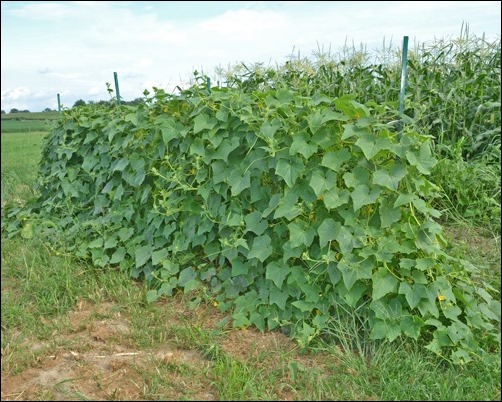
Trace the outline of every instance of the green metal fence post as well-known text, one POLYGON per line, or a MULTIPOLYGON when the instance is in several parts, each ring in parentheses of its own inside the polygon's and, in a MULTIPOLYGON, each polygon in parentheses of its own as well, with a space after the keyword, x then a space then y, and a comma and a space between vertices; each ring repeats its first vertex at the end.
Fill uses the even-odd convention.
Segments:
POLYGON ((404 101, 406 81, 407 58, 408 48, 408 36, 404 36, 403 42, 402 59, 401 79, 401 83, 399 99, 399 112, 402 113, 404 112, 404 101))
POLYGON ((120 94, 119 90, 118 79, 117 72, 114 72, 114 79, 115 83, 116 95, 117 105, 121 106, 120 105, 121 103, 120 98, 120 94))
POLYGON ((58 111, 60 114, 61 110, 60 95, 58 92, 57 97, 58 107, 58 111))

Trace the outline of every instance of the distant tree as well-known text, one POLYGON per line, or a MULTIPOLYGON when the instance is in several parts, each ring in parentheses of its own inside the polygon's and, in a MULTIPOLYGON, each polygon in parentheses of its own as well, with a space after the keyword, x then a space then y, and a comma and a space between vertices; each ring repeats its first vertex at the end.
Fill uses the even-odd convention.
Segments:
POLYGON ((19 113, 20 111, 16 108, 12 108, 9 113, 19 113))
POLYGON ((136 106, 145 102, 143 98, 137 98, 131 101, 123 101, 122 104, 132 106, 136 106))
POLYGON ((112 100, 109 101, 101 100, 96 103, 99 105, 110 105, 114 104, 114 101, 112 100))
POLYGON ((30 113, 30 111, 28 110, 22 110, 19 112, 24 113, 30 113))
POLYGON ((1 110, 1 114, 5 114, 7 113, 3 110, 1 110))
POLYGON ((84 100, 80 99, 78 100, 74 103, 73 107, 85 106, 86 104, 84 100))
POLYGON ((46 108, 42 111, 45 112, 51 112, 52 110, 50 108, 46 108))

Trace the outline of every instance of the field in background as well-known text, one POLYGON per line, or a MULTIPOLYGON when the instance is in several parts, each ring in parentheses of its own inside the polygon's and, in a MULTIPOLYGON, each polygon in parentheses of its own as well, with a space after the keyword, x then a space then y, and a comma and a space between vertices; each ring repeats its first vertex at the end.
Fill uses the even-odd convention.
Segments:
POLYGON ((1 115, 1 133, 31 132, 48 131, 50 128, 51 122, 58 118, 59 112, 22 112, 18 113, 7 113, 1 115))

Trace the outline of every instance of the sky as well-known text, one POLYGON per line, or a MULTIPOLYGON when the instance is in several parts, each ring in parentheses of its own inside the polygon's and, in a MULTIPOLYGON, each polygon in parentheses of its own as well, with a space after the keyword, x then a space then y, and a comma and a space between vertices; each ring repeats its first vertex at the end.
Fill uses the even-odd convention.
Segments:
POLYGON ((71 107, 78 99, 97 101, 110 99, 106 83, 114 84, 114 73, 117 73, 121 98, 128 101, 142 96, 145 89, 162 88, 171 93, 177 85, 187 88, 195 70, 217 79, 216 71, 240 64, 253 65, 257 63, 271 67, 284 64, 290 57, 315 57, 319 52, 337 54, 347 45, 373 53, 384 47, 401 48, 404 36, 408 36, 410 49, 418 44, 425 44, 441 39, 458 38, 463 27, 467 26, 470 35, 485 36, 489 41, 499 39, 501 28, 501 1, 1 1, 1 109, 8 112, 13 108, 35 112, 58 107, 57 93, 63 107, 71 107))

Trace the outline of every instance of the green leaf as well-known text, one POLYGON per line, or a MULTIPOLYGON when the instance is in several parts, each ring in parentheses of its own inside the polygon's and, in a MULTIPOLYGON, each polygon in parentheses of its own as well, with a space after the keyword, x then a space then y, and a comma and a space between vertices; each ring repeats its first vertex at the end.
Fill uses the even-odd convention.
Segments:
POLYGON ((26 223, 25 223, 22 228, 20 233, 21 237, 25 239, 29 239, 33 238, 33 224, 30 222, 26 223))
POLYGON ((112 255, 110 260, 109 263, 112 264, 117 264, 123 261, 125 257, 126 249, 123 247, 119 247, 112 255))
POLYGON ((306 132, 302 132, 297 134, 293 137, 293 141, 290 147, 289 152, 290 155, 301 154, 307 159, 308 159, 316 152, 318 147, 309 142, 309 138, 306 132))
POLYGON ((457 321, 458 320, 458 316, 462 314, 462 310, 456 305, 450 302, 444 301, 439 305, 441 305, 441 309, 445 317, 453 321, 457 321))
POLYGON ((114 171, 118 171, 122 172, 129 163, 129 161, 126 157, 119 159, 112 170, 114 173, 114 171))
POLYGON ((312 311, 315 307, 316 306, 315 303, 304 301, 306 300, 298 300, 293 302, 290 304, 294 306, 297 308, 302 312, 308 312, 312 311))
POLYGON ((314 229, 305 222, 298 220, 297 221, 290 223, 288 227, 290 234, 290 243, 293 248, 301 246, 309 247, 314 239, 315 233, 314 229))
POLYGON ((99 237, 89 243, 88 247, 91 248, 103 248, 104 241, 103 238, 99 237))
POLYGON ((323 194, 327 190, 333 188, 336 184, 337 178, 335 173, 330 171, 326 172, 326 173, 321 170, 316 169, 312 174, 309 184, 310 186, 318 197, 323 194))
POLYGON ((417 168, 421 173, 426 174, 430 174, 430 170, 434 167, 437 161, 432 155, 430 144, 429 142, 426 142, 421 145, 419 152, 414 151, 410 151, 406 152, 406 157, 409 163, 417 168))
POLYGON ((422 299, 427 299, 427 292, 426 287, 422 284, 410 284, 406 282, 401 282, 398 293, 404 295, 411 309, 416 308, 422 299))
POLYGON ((392 204, 392 200, 385 198, 379 207, 379 211, 381 224, 381 228, 389 227, 393 224, 399 221, 401 217, 401 212, 400 208, 395 208, 392 204))
POLYGON ((254 211, 244 217, 245 225, 246 223, 246 228, 245 232, 249 232, 249 231, 253 232, 258 235, 262 234, 267 230, 268 226, 268 222, 262 219, 262 213, 258 211, 254 211))
POLYGON ((341 252, 344 254, 350 254, 352 251, 354 247, 354 237, 350 229, 345 226, 342 226, 338 232, 336 236, 336 240, 338 243, 340 247, 341 252))
POLYGON ((337 151, 330 151, 323 156, 321 163, 321 165, 327 167, 333 171, 338 172, 343 164, 348 161, 353 157, 350 152, 347 148, 343 148, 337 151))
POLYGON ((345 124, 343 125, 344 129, 343 133, 341 137, 341 140, 345 140, 354 136, 359 137, 363 135, 371 135, 366 128, 357 127, 355 124, 345 124))
POLYGON ((400 323, 400 328, 402 332, 413 339, 418 340, 421 330, 425 325, 424 321, 419 317, 415 315, 409 316, 404 316, 400 323))
POLYGON ((274 119, 272 122, 273 124, 267 121, 264 122, 260 128, 260 132, 264 137, 268 139, 272 139, 274 135, 281 126, 281 122, 277 119, 274 119))
POLYGON ((295 191, 290 189, 286 189, 284 196, 281 200, 276 210, 274 216, 274 220, 279 218, 284 217, 289 220, 291 220, 302 213, 301 207, 298 204, 298 196, 295 191))
POLYGON ((254 239, 250 252, 248 254, 248 259, 254 258, 258 258, 263 263, 272 253, 273 249, 271 245, 271 238, 265 234, 254 239))
POLYGON ((169 252, 167 248, 162 248, 162 249, 152 252, 152 264, 155 265, 156 265, 162 262, 167 256, 169 252))
POLYGON ((319 240, 319 245, 322 249, 328 242, 336 239, 340 230, 341 226, 340 222, 336 222, 331 218, 326 218, 321 224, 318 228, 319 240))
POLYGON ((393 292, 397 292, 397 287, 398 281, 386 268, 382 267, 372 274, 373 289, 372 296, 373 300, 377 300, 386 295, 393 292))
POLYGON ((149 290, 146 294, 146 302, 148 303, 152 303, 158 299, 159 298, 158 291, 156 290, 149 290))
POLYGON ((386 149, 392 149, 392 142, 386 137, 377 137, 373 134, 368 132, 359 136, 359 139, 355 143, 363 152, 366 158, 370 160, 380 151, 386 149))
POLYGON ((104 244, 104 249, 108 249, 115 248, 117 244, 117 240, 115 237, 111 237, 107 239, 104 244))
POLYGON ((401 335, 401 329, 399 325, 395 323, 391 322, 381 321, 377 321, 374 325, 370 334, 370 339, 386 339, 391 342, 401 335))
POLYGON ((342 275, 342 278, 345 285, 345 287, 349 292, 352 288, 355 282, 357 282, 358 278, 356 267, 351 267, 346 264, 346 263, 341 262, 338 264, 338 268, 342 275))
POLYGON ((250 187, 250 170, 246 171, 243 175, 238 169, 231 171, 231 172, 228 178, 228 183, 231 188, 231 193, 234 197, 240 194, 244 190, 250 187))
POLYGON ((378 170, 373 173, 373 183, 379 185, 383 186, 393 191, 397 191, 400 180, 405 177, 407 173, 406 169, 403 165, 399 164, 394 164, 389 170, 383 169, 378 170))
POLYGON ((357 166, 350 172, 344 173, 343 178, 345 183, 348 188, 354 188, 359 185, 363 185, 370 186, 370 181, 369 179, 370 175, 369 171, 365 168, 361 166, 357 166))
POLYGON ((170 124, 166 123, 160 126, 162 137, 164 144, 166 145, 173 139, 177 138, 181 135, 180 134, 177 128, 174 123, 170 124))
POLYGON ((341 190, 337 188, 332 188, 322 194, 323 201, 327 209, 336 209, 340 206, 348 203, 350 198, 350 192, 346 189, 341 190))
POLYGON ((189 266, 181 271, 179 275, 178 282, 179 286, 185 287, 189 282, 194 280, 197 276, 197 274, 193 267, 189 266))
POLYGON ((234 136, 229 139, 227 138, 223 139, 222 141, 214 153, 211 154, 210 157, 213 160, 222 160, 226 162, 228 161, 228 156, 233 150, 237 149, 240 144, 240 139, 234 136))
POLYGON ((202 114, 198 114, 194 119, 194 134, 196 134, 201 131, 205 130, 209 130, 215 127, 215 126, 218 122, 216 119, 204 113, 202 114))
POLYGON ((280 289, 274 286, 272 286, 269 295, 269 300, 270 304, 276 304, 281 310, 285 310, 286 306, 286 303, 289 296, 289 293, 281 291, 280 289))
POLYGON ((266 266, 266 278, 272 281, 278 289, 282 289, 282 285, 285 279, 290 273, 289 267, 281 264, 275 261, 273 261, 266 266))
POLYGON ((136 268, 138 268, 142 266, 148 261, 151 256, 152 251, 150 246, 141 246, 143 247, 139 247, 135 250, 135 254, 136 268))
POLYGON ((296 158, 292 158, 291 160, 281 159, 277 162, 276 170, 276 174, 284 179, 287 185, 292 188, 300 174, 304 169, 304 164, 300 159, 296 158))
POLYGON ((363 206, 375 203, 379 196, 382 191, 378 188, 374 188, 370 190, 366 185, 357 185, 351 195, 353 201, 354 211, 355 212, 363 206))
POLYGON ((347 290, 343 281, 337 283, 336 288, 340 296, 350 307, 356 307, 357 303, 361 300, 362 296, 368 291, 368 287, 361 281, 356 281, 354 285, 352 286, 350 290, 347 290))

